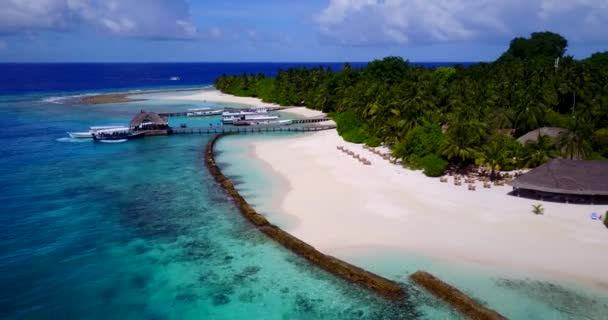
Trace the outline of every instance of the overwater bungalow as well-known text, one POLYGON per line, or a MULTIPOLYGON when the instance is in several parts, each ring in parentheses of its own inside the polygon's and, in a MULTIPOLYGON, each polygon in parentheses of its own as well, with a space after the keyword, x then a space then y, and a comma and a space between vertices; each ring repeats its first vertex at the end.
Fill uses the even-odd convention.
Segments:
POLYGON ((513 182, 514 195, 548 201, 583 203, 608 203, 608 161, 594 161, 578 160, 554 159, 516 178, 513 182))

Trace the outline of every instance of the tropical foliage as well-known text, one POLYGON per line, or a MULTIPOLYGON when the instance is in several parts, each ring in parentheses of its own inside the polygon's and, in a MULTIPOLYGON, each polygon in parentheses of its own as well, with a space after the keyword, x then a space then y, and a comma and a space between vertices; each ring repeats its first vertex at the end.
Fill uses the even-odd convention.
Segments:
POLYGON ((548 32, 532 33, 531 38, 517 38, 512 41, 508 50, 495 62, 432 69, 413 64, 398 57, 389 57, 371 62, 364 68, 356 69, 347 64, 338 73, 323 67, 309 69, 299 68, 280 71, 276 77, 270 78, 260 75, 222 76, 216 80, 216 88, 231 94, 259 97, 263 100, 284 105, 302 105, 330 113, 337 123, 339 132, 346 140, 374 145, 385 143, 392 147, 395 155, 412 167, 423 167, 422 159, 431 155, 461 166, 476 163, 483 164, 494 171, 537 166, 555 157, 578 159, 602 159, 608 157, 608 53, 597 53, 585 60, 576 60, 566 54, 567 42, 561 35, 548 32), (542 136, 536 141, 521 147, 513 138, 544 126, 565 128, 568 132, 557 139, 542 136))
POLYGON ((445 171, 448 165, 448 162, 440 157, 434 154, 429 154, 422 158, 421 161, 423 170, 426 175, 432 177, 437 177, 442 175, 445 171))
POLYGON ((535 215, 540 215, 544 214, 544 209, 542 205, 543 204, 535 204, 537 205, 532 205, 533 209, 532 210, 535 215))

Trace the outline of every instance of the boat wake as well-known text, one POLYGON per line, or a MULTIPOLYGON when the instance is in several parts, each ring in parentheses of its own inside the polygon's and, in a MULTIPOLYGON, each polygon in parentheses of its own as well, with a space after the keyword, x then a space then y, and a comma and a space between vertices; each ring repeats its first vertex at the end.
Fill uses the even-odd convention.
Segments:
POLYGON ((59 142, 77 143, 90 142, 91 140, 92 139, 88 139, 78 138, 79 139, 67 137, 62 137, 64 138, 59 138, 55 140, 59 142))
POLYGON ((99 142, 104 143, 109 143, 113 144, 114 143, 122 143, 128 141, 127 139, 121 139, 117 140, 99 140, 99 142))

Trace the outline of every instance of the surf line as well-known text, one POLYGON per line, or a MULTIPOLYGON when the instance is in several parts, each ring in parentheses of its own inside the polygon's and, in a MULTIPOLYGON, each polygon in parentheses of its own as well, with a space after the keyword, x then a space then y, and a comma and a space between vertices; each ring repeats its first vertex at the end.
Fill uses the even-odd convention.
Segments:
POLYGON ((205 152, 205 163, 208 169, 214 178, 230 196, 244 217, 248 220, 259 230, 269 237, 301 257, 303 257, 312 263, 329 272, 350 282, 361 285, 389 299, 397 299, 405 297, 405 293, 403 289, 399 284, 395 282, 336 258, 322 253, 310 245, 269 222, 265 217, 261 215, 252 207, 247 202, 238 192, 231 181, 225 177, 216 163, 213 150, 216 142, 221 138, 230 134, 220 134, 215 136, 208 142, 205 152))

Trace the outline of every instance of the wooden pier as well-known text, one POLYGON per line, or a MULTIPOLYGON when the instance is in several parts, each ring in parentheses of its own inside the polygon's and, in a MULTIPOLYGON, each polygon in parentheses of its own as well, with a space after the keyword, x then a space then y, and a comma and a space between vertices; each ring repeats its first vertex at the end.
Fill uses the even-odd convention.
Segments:
MULTIPOLYGON (((291 119, 289 125, 275 125, 269 124, 245 126, 221 125, 214 125, 195 127, 169 127, 168 122, 168 117, 172 116, 185 115, 187 112, 168 112, 162 113, 146 112, 142 111, 136 115, 129 125, 136 132, 144 132, 144 136, 174 135, 197 134, 239 134, 262 133, 285 132, 313 132, 337 128, 333 121, 326 124, 321 124, 321 122, 327 122, 332 119, 325 116, 314 117, 299 119, 291 119)), ((279 110, 285 108, 275 108, 279 110)))
POLYGON ((167 131, 166 135, 203 134, 221 134, 238 133, 242 134, 259 133, 288 132, 313 132, 334 129, 337 127, 334 123, 329 125, 319 125, 297 126, 241 126, 243 127, 235 126, 218 126, 202 127, 180 128, 172 128, 167 131))

